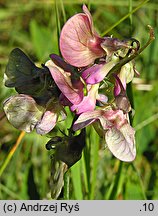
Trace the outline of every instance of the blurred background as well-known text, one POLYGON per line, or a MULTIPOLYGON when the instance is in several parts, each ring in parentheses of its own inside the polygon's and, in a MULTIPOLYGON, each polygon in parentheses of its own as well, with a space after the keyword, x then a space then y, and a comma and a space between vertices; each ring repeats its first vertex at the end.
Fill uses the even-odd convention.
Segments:
MULTIPOLYGON (((102 35, 112 35, 121 39, 133 37, 140 41, 141 46, 145 44, 149 37, 147 25, 151 25, 155 31, 155 40, 136 60, 136 69, 140 72, 140 77, 135 78, 132 84, 134 107, 135 112, 133 122, 133 126, 136 130, 136 135, 137 157, 133 163, 121 163, 115 158, 112 155, 108 149, 104 147, 102 141, 91 127, 87 128, 86 146, 81 160, 72 167, 70 171, 70 199, 158 199, 158 63, 157 59, 158 55, 158 4, 157 0, 148 1, 132 0, 91 0, 87 1, 75 0, 59 0, 57 5, 54 0, 18 0, 14 1, 6 0, 0 0, 0 167, 1 171, 0 180, 0 199, 51 199, 50 194, 50 187, 49 183, 51 166, 50 159, 50 153, 46 150, 45 144, 51 137, 38 135, 34 132, 29 134, 25 134, 17 149, 16 144, 21 132, 14 128, 7 120, 3 111, 3 101, 10 96, 16 94, 15 90, 6 88, 3 83, 3 77, 9 54, 14 47, 20 47, 38 66, 48 60, 51 53, 59 54, 58 41, 60 30, 68 18, 77 13, 82 12, 82 4, 86 4, 90 9, 96 30, 102 35), (3 171, 4 163, 8 157, 9 153, 14 148, 16 150, 3 171), (141 5, 141 6, 134 14, 128 15, 130 11, 141 5), (127 18, 118 23, 127 14, 127 18), (109 29, 116 24, 115 28, 109 29), (140 4, 144 1, 146 4, 140 4)), ((60 127, 64 130, 70 122, 63 122, 60 127)), ((58 134, 58 130, 55 128, 52 134, 53 136, 58 134)), ((62 195, 58 198, 62 200, 62 195)))

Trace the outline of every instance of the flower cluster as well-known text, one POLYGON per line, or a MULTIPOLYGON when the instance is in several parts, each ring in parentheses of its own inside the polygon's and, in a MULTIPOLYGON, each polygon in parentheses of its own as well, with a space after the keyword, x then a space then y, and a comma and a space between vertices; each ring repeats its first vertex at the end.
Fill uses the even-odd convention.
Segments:
POLYGON ((106 144, 115 157, 124 161, 130 161, 134 160, 136 154, 134 130, 129 124, 128 113, 131 109, 130 103, 126 94, 126 84, 132 81, 135 71, 133 62, 131 61, 120 67, 116 73, 110 73, 115 66, 124 58, 139 49, 139 43, 135 39, 129 40, 120 40, 116 38, 108 37, 100 37, 94 28, 92 18, 90 13, 85 5, 83 5, 83 12, 75 15, 69 19, 63 27, 60 37, 60 50, 64 60, 55 54, 50 55, 51 59, 45 64, 49 69, 54 80, 61 92, 59 99, 61 104, 64 106, 69 106, 70 110, 76 114, 78 118, 74 123, 72 127, 74 131, 81 129, 95 122, 95 129, 99 128, 106 144), (111 90, 109 97, 107 91, 109 87, 111 90))
MULTIPOLYGON (((66 117, 65 107, 68 106, 71 112, 75 114, 71 129, 71 137, 66 139, 70 144, 64 152, 66 152, 65 157, 59 157, 60 160, 71 166, 80 158, 82 150, 74 146, 70 140, 73 140, 72 136, 75 131, 81 130, 92 123, 98 133, 105 141, 105 143, 114 156, 123 161, 129 162, 134 160, 136 155, 135 138, 135 131, 130 125, 128 114, 131 110, 131 105, 126 93, 127 83, 131 82, 136 72, 133 60, 124 62, 126 63, 122 64, 122 60, 129 57, 139 50, 139 43, 136 39, 121 40, 111 37, 101 37, 96 31, 94 27, 92 17, 86 6, 83 4, 83 13, 76 14, 67 21, 62 29, 60 37, 60 50, 63 57, 53 54, 50 55, 50 60, 45 63, 42 68, 37 68, 25 54, 18 48, 14 49, 10 55, 9 62, 6 69, 5 76, 5 85, 8 87, 14 87, 19 94, 11 97, 4 102, 4 109, 8 119, 16 128, 30 132, 35 129, 38 134, 45 134, 50 132, 55 126, 59 120, 64 120, 66 117), (71 158, 72 153, 74 157, 74 151, 79 153, 77 158, 71 158)), ((57 143, 50 140, 48 148, 57 143)))

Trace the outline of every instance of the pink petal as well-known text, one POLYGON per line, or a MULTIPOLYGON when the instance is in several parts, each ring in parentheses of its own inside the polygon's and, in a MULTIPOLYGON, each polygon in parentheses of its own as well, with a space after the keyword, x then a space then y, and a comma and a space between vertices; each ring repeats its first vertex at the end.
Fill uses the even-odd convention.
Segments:
POLYGON ((103 103, 107 103, 108 99, 108 97, 106 95, 102 94, 98 94, 96 99, 98 100, 96 101, 99 101, 103 103))
POLYGON ((89 22, 89 26, 91 27, 92 31, 93 33, 94 31, 93 27, 94 28, 93 26, 93 22, 92 17, 86 5, 84 4, 82 8, 84 13, 86 14, 89 22))
POLYGON ((93 85, 92 87, 91 85, 89 92, 88 90, 88 95, 84 97, 82 101, 78 104, 77 105, 73 105, 70 107, 71 111, 76 112, 76 114, 80 114, 84 112, 93 111, 95 109, 96 103, 96 98, 99 85, 93 85))
POLYGON ((123 125, 127 124, 127 120, 125 116, 121 110, 95 110, 93 111, 89 111, 82 113, 76 121, 75 121, 74 125, 75 131, 77 127, 78 128, 80 129, 80 124, 81 122, 84 126, 83 121, 86 120, 84 121, 93 120, 99 120, 104 130, 110 129, 110 128, 114 127, 118 129, 119 130, 123 125))
POLYGON ((123 161, 129 162, 134 160, 136 155, 135 138, 135 132, 133 128, 128 124, 126 119, 125 116, 122 111, 118 111, 108 110, 107 111, 103 110, 97 110, 90 112, 82 113, 75 122, 73 126, 73 130, 75 131, 83 128, 91 124, 97 120, 100 120, 100 122, 104 130, 106 143, 110 150, 112 152, 114 156, 123 161))
POLYGON ((63 27, 60 37, 60 48, 62 55, 67 62, 72 65, 78 67, 83 67, 88 65, 94 62, 95 59, 101 57, 105 53, 103 49, 102 49, 100 45, 102 41, 102 39, 94 32, 93 27, 92 19, 91 15, 86 7, 87 6, 83 6, 83 9, 85 13, 80 13, 75 15, 68 20, 63 27))
POLYGON ((54 80, 60 90, 65 96, 72 104, 78 104, 82 101, 83 97, 83 85, 81 81, 79 79, 77 83, 76 79, 74 83, 72 83, 70 73, 68 73, 64 72, 61 68, 57 67, 52 61, 48 61, 46 64, 46 65, 49 69, 54 80))
POLYGON ((90 67, 82 72, 82 77, 85 81, 86 83, 90 84, 94 84, 98 82, 99 79, 100 81, 100 77, 101 75, 100 70, 103 66, 105 64, 95 64, 91 67, 90 67))
POLYGON ((105 129, 105 130, 109 128, 107 125, 107 121, 113 125, 113 127, 117 127, 115 128, 120 129, 123 125, 127 123, 127 121, 126 117, 123 112, 122 110, 105 110, 100 118, 99 118, 101 122, 103 129, 105 129), (104 122, 105 120, 105 124, 104 122))
POLYGON ((119 95, 121 91, 121 87, 120 83, 121 81, 119 83, 119 79, 118 81, 119 77, 116 75, 115 80, 114 93, 114 95, 115 97, 119 95), (118 77, 118 80, 117 78, 118 77))
POLYGON ((101 116, 102 110, 96 110, 94 111, 90 112, 92 111, 82 113, 75 122, 73 126, 73 130, 76 131, 85 127, 89 125, 95 121, 96 121, 97 118, 101 116))
POLYGON ((105 137, 106 143, 108 147, 115 157, 116 157, 120 160, 128 162, 130 162, 134 160, 136 155, 135 141, 134 134, 135 134, 134 129, 128 124, 124 124, 120 130, 114 127, 110 129, 106 132, 105 137))
POLYGON ((57 117, 57 113, 54 113, 50 111, 46 111, 43 116, 40 122, 38 122, 38 124, 36 126, 36 132, 39 134, 43 135, 49 133, 55 126, 57 121, 58 115, 57 117))
POLYGON ((95 84, 101 82, 109 72, 117 63, 117 61, 110 61, 110 62, 103 64, 96 64, 82 72, 82 77, 88 85, 89 84, 95 84))

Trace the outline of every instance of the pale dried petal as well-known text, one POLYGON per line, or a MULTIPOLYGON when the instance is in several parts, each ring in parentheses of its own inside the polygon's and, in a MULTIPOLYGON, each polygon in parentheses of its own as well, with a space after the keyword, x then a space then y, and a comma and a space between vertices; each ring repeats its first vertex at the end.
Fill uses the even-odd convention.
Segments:
POLYGON ((57 199, 61 192, 62 188, 64 184, 64 175, 67 170, 68 170, 68 166, 66 165, 67 164, 61 161, 56 159, 56 157, 52 156, 51 159, 51 174, 50 181, 51 195, 52 199, 57 199))
POLYGON ((134 136, 135 132, 133 128, 128 124, 124 124, 119 131, 117 128, 113 127, 106 132, 105 137, 106 143, 108 147, 113 154, 114 156, 123 161, 130 162, 134 160, 136 155, 135 141, 135 137, 134 136))
POLYGON ((4 110, 8 120, 14 127, 20 130, 23 130, 27 132, 31 132, 35 127, 38 121, 41 117, 42 116, 42 112, 39 108, 39 107, 33 98, 27 95, 26 95, 20 94, 22 95, 13 96, 4 101, 4 110))

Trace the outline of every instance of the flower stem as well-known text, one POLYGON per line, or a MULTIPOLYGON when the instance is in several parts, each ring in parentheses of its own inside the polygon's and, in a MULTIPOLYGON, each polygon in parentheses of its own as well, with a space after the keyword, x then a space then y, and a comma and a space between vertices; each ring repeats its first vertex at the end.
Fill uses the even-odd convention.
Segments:
POLYGON ((153 115, 141 122, 134 127, 137 132, 139 130, 150 124, 158 119, 158 113, 157 113, 153 115))
POLYGON ((155 39, 154 32, 153 28, 149 25, 148 24, 149 32, 149 38, 146 44, 138 50, 133 54, 130 56, 123 59, 119 61, 120 62, 116 64, 109 72, 107 76, 108 77, 113 73, 119 71, 122 66, 131 61, 143 52, 144 49, 151 44, 151 42, 155 39))
POLYGON ((111 192, 109 196, 108 200, 112 200, 116 199, 116 198, 118 191, 120 181, 121 177, 122 170, 123 164, 123 162, 121 161, 119 161, 119 165, 117 174, 115 178, 115 181, 111 192))

